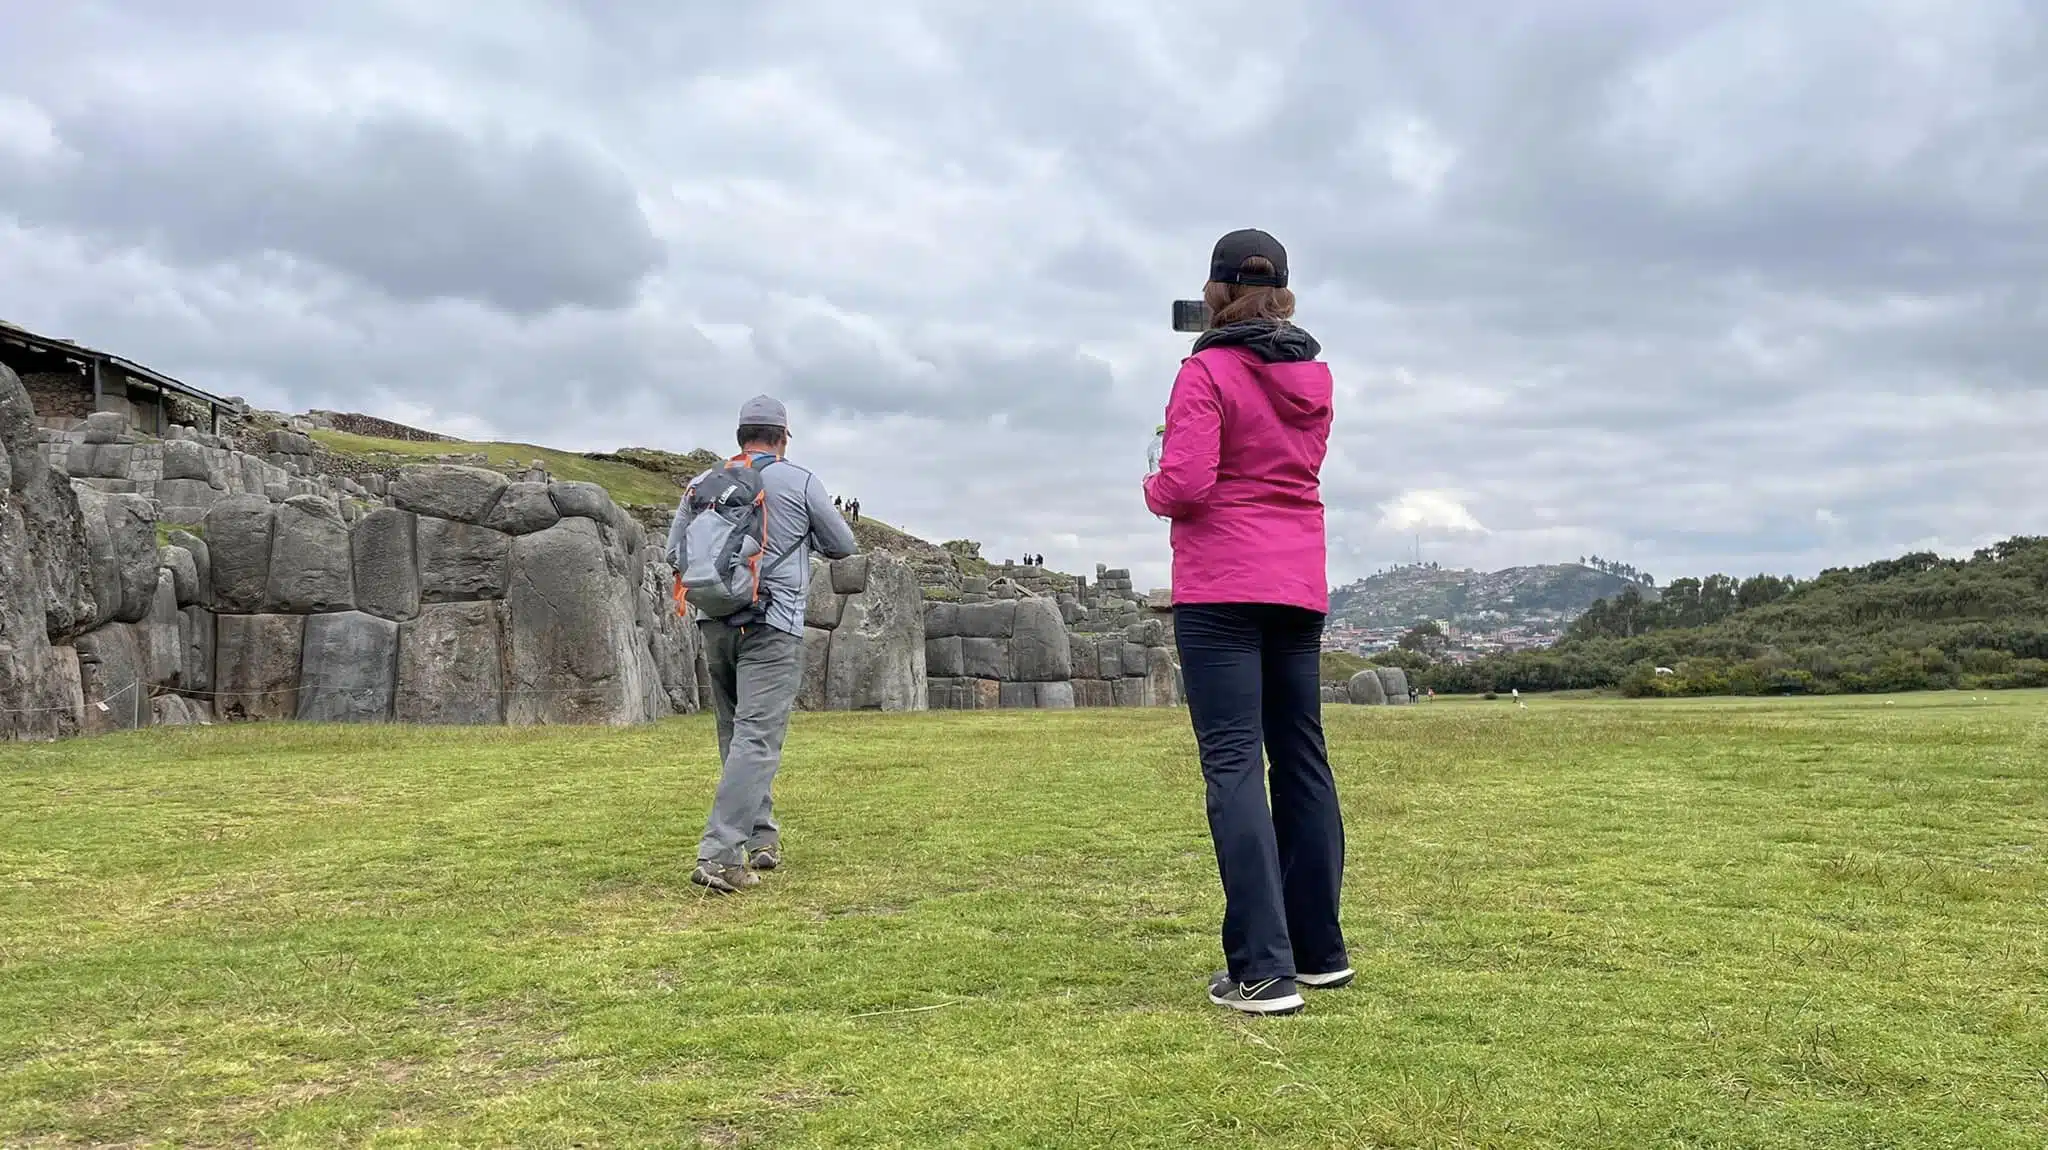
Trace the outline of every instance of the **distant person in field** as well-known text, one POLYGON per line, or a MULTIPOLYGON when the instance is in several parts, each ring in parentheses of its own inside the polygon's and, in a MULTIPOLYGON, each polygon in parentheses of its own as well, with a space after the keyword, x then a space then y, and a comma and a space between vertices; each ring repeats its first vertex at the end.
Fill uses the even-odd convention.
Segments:
POLYGON ((760 882, 756 871, 773 870, 782 863, 780 828, 773 814, 772 786, 802 676, 804 625, 812 549, 833 560, 855 554, 857 541, 818 477, 783 457, 790 437, 784 404, 761 395, 742 406, 736 437, 741 453, 692 480, 672 523, 666 549, 690 600, 705 617, 699 623, 716 714, 722 772, 690 881, 719 893, 733 893, 760 882))
POLYGON ((1345 852, 1344 832, 1321 722, 1320 649, 1327 610, 1325 517, 1318 486, 1332 420, 1333 379, 1315 339, 1291 322, 1295 307, 1284 247, 1263 231, 1232 232, 1215 245, 1204 295, 1213 319, 1180 369, 1169 398, 1160 463, 1143 485, 1149 510, 1171 522, 1174 629, 1206 790, 1207 813, 1226 901, 1221 935, 1228 968, 1211 979, 1208 997, 1219 1006, 1254 1014, 1290 1014, 1305 1006, 1299 989, 1344 987, 1354 978, 1338 917, 1345 852), (1271 806, 1261 750, 1271 762, 1271 806))

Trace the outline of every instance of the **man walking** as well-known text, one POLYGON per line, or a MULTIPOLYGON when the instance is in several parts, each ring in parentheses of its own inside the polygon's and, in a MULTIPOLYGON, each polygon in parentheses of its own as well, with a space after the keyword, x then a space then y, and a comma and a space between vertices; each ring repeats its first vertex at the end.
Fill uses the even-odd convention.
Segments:
MULTIPOLYGON (((699 620, 716 715, 722 772, 690 881, 719 893, 733 893, 760 882, 756 871, 772 870, 781 864, 780 828, 773 816, 772 788, 788 724, 802 678, 803 638, 812 548, 832 560, 856 553, 856 540, 819 477, 783 458, 790 437, 785 405, 765 395, 750 400, 741 408, 737 438, 741 451, 722 470, 754 469, 761 495, 762 547, 756 557, 757 596, 753 605, 726 617, 699 620)), ((700 485, 718 473, 716 468, 694 479, 673 520, 667 546, 670 561, 683 571, 690 523, 698 515, 720 513, 694 504, 700 485)))

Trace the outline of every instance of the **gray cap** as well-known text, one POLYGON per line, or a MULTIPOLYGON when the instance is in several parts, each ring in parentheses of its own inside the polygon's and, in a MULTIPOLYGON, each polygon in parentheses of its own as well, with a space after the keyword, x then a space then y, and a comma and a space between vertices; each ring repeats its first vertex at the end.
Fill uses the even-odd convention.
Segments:
POLYGON ((764 394, 748 400, 740 410, 738 422, 740 426, 767 426, 788 430, 788 420, 786 408, 780 401, 764 394))

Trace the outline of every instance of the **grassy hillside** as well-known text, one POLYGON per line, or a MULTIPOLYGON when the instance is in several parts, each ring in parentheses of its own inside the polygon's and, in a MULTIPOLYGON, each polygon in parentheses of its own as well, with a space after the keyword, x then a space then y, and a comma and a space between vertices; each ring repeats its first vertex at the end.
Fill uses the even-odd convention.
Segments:
POLYGON ((1432 670, 1429 680, 1440 689, 1618 687, 1639 694, 1721 694, 1868 692, 1956 688, 1972 690, 2048 686, 2048 538, 2016 537, 1958 561, 1920 552, 1855 568, 1832 569, 1807 582, 1762 576, 1740 581, 1723 575, 1673 581, 1656 603, 1625 594, 1590 608, 1554 648, 1432 670))
POLYGON ((680 489, 669 476, 621 461, 592 460, 580 454, 520 443, 422 442, 367 437, 337 431, 318 430, 312 436, 327 451, 379 463, 404 464, 447 454, 483 454, 494 464, 524 464, 537 459, 543 461, 552 475, 560 479, 593 482, 604 486, 619 504, 673 506, 680 497, 680 489))
POLYGON ((0 749, 0 1145, 1360 1147, 2040 1147, 2047 1111, 2048 1021, 2038 1001, 2048 965, 2048 783, 2040 770, 2042 695, 2012 693, 1982 705, 1960 698, 1489 704, 1330 709, 1327 722, 1351 844, 1345 919, 1360 980, 1293 1019, 1242 1021, 1208 1007, 1199 988, 1217 961, 1219 896, 1184 712, 798 715, 780 785, 789 864, 741 899, 712 900, 684 880, 715 778, 712 723, 701 717, 640 729, 425 730, 264 724, 0 749))

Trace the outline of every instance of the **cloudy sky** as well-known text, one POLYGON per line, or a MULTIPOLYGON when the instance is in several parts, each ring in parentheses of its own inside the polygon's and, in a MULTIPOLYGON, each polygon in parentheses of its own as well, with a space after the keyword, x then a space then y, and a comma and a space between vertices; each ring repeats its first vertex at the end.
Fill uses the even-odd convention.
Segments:
POLYGON ((1269 0, 1257 6, 1204 1, 446 0, 434 4, 0 0, 0 318, 109 349, 268 408, 361 410, 457 433, 580 448, 726 446, 737 403, 763 389, 787 398, 799 425, 796 455, 875 514, 933 538, 975 537, 995 559, 1035 549, 1068 570, 1108 561, 1165 582, 1165 532, 1136 495, 1146 447, 1186 341, 1169 331, 1169 301, 1198 293, 1214 237, 1237 226, 1264 226, 1290 245, 1302 314, 1337 371, 1340 408, 1326 480, 1333 577, 1347 580, 1409 556, 1487 567, 1608 555, 1665 577, 1711 570, 1805 572, 1924 546, 1950 552, 2047 527, 2048 385, 2048 15, 2028 0, 1741 3, 1269 0))

